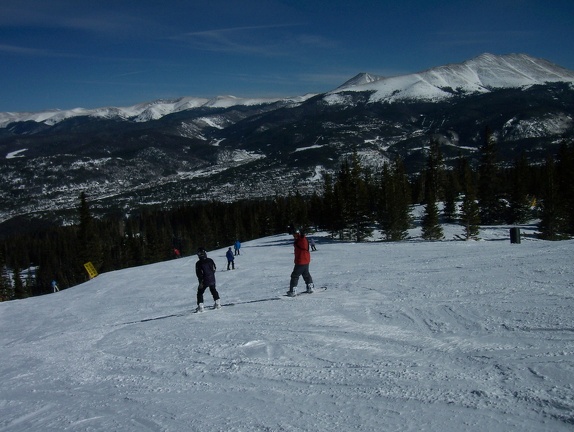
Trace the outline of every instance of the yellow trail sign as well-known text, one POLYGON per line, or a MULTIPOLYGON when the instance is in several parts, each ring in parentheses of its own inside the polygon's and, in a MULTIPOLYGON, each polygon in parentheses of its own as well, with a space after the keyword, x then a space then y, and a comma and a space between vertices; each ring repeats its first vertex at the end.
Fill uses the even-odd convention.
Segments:
POLYGON ((91 262, 87 262, 89 263, 85 263, 84 266, 90 278, 91 279, 97 276, 98 274, 95 268, 91 262))

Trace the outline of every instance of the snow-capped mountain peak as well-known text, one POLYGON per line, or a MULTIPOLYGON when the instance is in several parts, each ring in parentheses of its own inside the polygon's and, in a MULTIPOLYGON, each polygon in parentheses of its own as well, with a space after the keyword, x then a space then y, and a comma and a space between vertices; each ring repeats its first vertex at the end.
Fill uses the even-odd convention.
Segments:
POLYGON ((355 76, 337 88, 340 89, 368 84, 384 79, 384 77, 367 73, 360 73, 355 76))
POLYGON ((486 53, 462 63, 445 65, 412 74, 385 78, 359 84, 350 81, 348 85, 339 87, 326 96, 327 101, 333 103, 340 103, 343 99, 339 93, 351 91, 372 91, 370 102, 384 101, 389 102, 406 99, 437 100, 442 100, 457 94, 485 93, 497 88, 516 88, 551 82, 567 82, 574 83, 574 72, 544 60, 532 57, 525 54, 514 54, 499 56, 486 53))

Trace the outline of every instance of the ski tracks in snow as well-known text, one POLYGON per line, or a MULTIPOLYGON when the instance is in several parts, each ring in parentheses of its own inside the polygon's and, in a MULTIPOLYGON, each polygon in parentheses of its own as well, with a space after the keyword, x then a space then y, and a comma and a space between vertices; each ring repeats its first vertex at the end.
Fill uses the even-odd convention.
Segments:
POLYGON ((572 243, 526 243, 517 248, 498 242, 379 243, 359 246, 326 241, 312 257, 311 272, 317 286, 328 285, 328 291, 281 301, 266 301, 283 295, 287 289, 293 256, 288 236, 277 236, 244 244, 246 253, 236 258, 239 270, 216 273, 222 304, 235 303, 234 307, 193 315, 196 284, 192 257, 146 267, 103 274, 82 286, 51 295, 2 306, 6 312, 0 319, 7 327, 18 325, 14 332, 0 337, 6 360, 0 370, 3 396, 0 400, 0 431, 87 430, 157 431, 193 430, 260 431, 388 430, 507 431, 570 430, 574 419, 573 374, 572 243), (24 322, 15 319, 23 308, 37 319, 24 322))

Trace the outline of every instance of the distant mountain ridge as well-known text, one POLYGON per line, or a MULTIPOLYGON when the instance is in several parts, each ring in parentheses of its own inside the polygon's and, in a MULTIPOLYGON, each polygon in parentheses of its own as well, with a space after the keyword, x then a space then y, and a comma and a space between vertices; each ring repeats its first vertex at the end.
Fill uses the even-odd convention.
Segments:
MULTIPOLYGON (((324 99, 331 103, 344 103, 344 99, 336 98, 342 93, 352 91, 359 92, 368 91, 373 92, 369 102, 391 102, 405 99, 412 100, 442 100, 459 94, 483 93, 499 88, 513 88, 553 82, 565 82, 574 83, 574 72, 542 59, 535 58, 525 54, 512 54, 499 56, 486 53, 462 63, 439 66, 421 72, 393 77, 384 77, 367 73, 360 73, 326 95, 324 99)), ((190 97, 183 97, 171 100, 160 100, 145 102, 130 107, 107 107, 92 109, 51 110, 39 112, 8 112, 0 113, 0 128, 5 128, 9 123, 31 121, 53 125, 69 118, 84 116, 142 122, 159 119, 167 115, 186 110, 203 107, 218 108, 227 108, 238 105, 249 106, 279 102, 290 103, 302 103, 316 94, 310 94, 287 98, 241 98, 233 96, 219 96, 211 99, 190 97)))
POLYGON ((478 93, 486 93, 498 88, 514 88, 545 84, 551 82, 565 82, 574 83, 574 71, 566 69, 542 59, 538 59, 524 54, 514 54, 499 56, 486 53, 465 62, 437 67, 418 73, 386 78, 373 76, 366 74, 349 81, 344 85, 329 93, 326 99, 336 101, 335 96, 343 92, 354 91, 372 91, 370 102, 390 102, 407 99, 412 100, 428 100, 435 101, 447 99, 456 95, 478 93))
POLYGON ((217 108, 226 108, 231 106, 242 105, 247 106, 272 103, 282 100, 291 101, 295 103, 303 101, 314 95, 305 95, 299 97, 280 99, 282 98, 240 98, 232 96, 219 96, 212 99, 189 97, 183 97, 171 100, 158 100, 142 103, 127 107, 107 107, 91 109, 79 108, 67 110, 50 110, 38 112, 8 112, 0 113, 0 128, 7 127, 10 123, 32 121, 52 126, 69 118, 87 116, 97 118, 127 120, 138 122, 142 122, 159 119, 167 115, 191 109, 204 107, 217 108))
POLYGON ((22 216, 53 218, 66 221, 74 217, 79 192, 84 191, 91 200, 94 211, 104 213, 111 211, 129 212, 142 206, 155 205, 165 206, 200 200, 231 201, 297 193, 308 195, 321 192, 324 175, 335 173, 354 150, 364 165, 377 170, 387 161, 401 157, 409 174, 417 174, 424 168, 430 139, 438 141, 447 164, 453 165, 462 154, 473 163, 477 161, 485 130, 489 128, 498 143, 500 162, 510 164, 522 153, 535 164, 541 162, 563 142, 574 142, 574 72, 540 59, 521 54, 502 56, 484 54, 463 63, 442 66, 415 74, 387 78, 362 72, 331 92, 280 99, 252 99, 223 96, 210 99, 188 97, 147 102, 124 108, 115 107, 32 113, 0 113, 0 224, 22 216))

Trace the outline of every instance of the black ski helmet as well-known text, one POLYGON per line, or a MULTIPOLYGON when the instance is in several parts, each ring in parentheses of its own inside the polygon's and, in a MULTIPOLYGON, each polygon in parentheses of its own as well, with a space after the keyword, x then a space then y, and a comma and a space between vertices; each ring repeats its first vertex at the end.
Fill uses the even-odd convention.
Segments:
POLYGON ((197 256, 201 259, 206 258, 207 256, 207 254, 205 248, 201 247, 197 249, 197 256))

